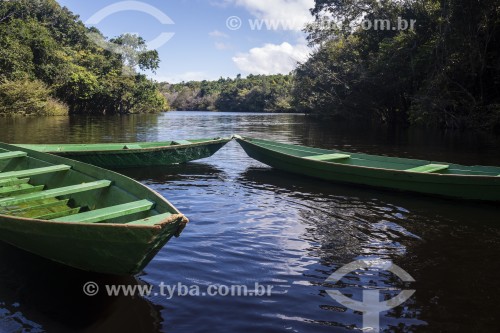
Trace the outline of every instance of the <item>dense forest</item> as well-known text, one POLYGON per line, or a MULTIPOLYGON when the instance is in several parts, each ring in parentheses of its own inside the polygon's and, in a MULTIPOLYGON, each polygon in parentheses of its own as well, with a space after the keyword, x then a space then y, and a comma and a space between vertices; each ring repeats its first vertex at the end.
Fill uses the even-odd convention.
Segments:
POLYGON ((226 79, 222 78, 216 81, 193 81, 176 84, 162 83, 160 88, 175 110, 223 111, 246 112, 289 112, 293 110, 292 101, 293 77, 290 75, 250 75, 246 78, 242 78, 239 74, 235 79, 228 78, 226 79))
POLYGON ((135 69, 156 71, 160 61, 157 51, 146 51, 145 41, 138 36, 126 35, 107 40, 96 28, 86 28, 79 18, 53 0, 0 1, 0 115, 19 114, 38 114, 42 115, 76 113, 103 114, 156 112, 169 109, 168 100, 176 110, 213 110, 247 112, 303 112, 314 116, 362 122, 374 122, 405 126, 417 124, 450 128, 500 129, 500 6, 498 0, 479 0, 474 2, 462 0, 316 0, 311 12, 316 21, 304 28, 312 50, 310 59, 288 75, 254 75, 210 81, 157 84, 135 69), (415 22, 414 27, 378 28, 372 24, 367 28, 365 22, 387 21, 395 25, 403 20, 415 22))
POLYGON ((73 14, 67 8, 63 8, 54 0, 17 0, 15 1, 0 1, 0 115, 22 114, 27 115, 58 115, 70 113, 99 114, 156 112, 168 109, 167 101, 159 91, 157 84, 135 70, 135 68, 155 70, 159 67, 158 52, 145 50, 145 41, 138 36, 124 35, 107 41, 96 28, 88 28, 73 14), (119 52, 107 45, 113 45, 119 52))
POLYGON ((315 0, 315 7, 311 10, 317 21, 306 28, 311 46, 316 49, 311 58, 295 71, 294 105, 301 111, 343 119, 368 120, 399 125, 420 124, 450 128, 473 128, 500 129, 500 3, 496 0, 403 0, 399 1, 349 0, 315 0), (395 23, 399 18, 416 21, 414 29, 367 29, 362 20, 373 22, 383 19, 395 23))
POLYGON ((312 51, 310 59, 299 66, 290 76, 250 76, 246 79, 192 82, 173 85, 163 84, 162 90, 175 108, 182 110, 296 111, 317 116, 361 122, 384 123, 404 127, 417 124, 447 128, 500 129, 500 3, 495 0, 481 0, 474 2, 462 0, 404 0, 400 1, 348 0, 315 0, 315 6, 311 11, 316 21, 305 28, 312 51), (374 26, 376 21, 392 23, 392 27, 374 26), (399 22, 414 22, 413 27, 399 22))

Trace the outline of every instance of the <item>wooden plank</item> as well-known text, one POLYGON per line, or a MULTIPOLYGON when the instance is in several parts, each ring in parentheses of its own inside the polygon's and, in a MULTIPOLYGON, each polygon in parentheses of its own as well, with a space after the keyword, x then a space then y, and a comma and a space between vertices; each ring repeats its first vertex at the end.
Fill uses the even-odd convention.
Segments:
POLYGON ((332 154, 327 154, 310 156, 304 157, 304 158, 312 160, 321 161, 330 161, 346 159, 350 158, 352 156, 345 154, 336 153, 332 154))
POLYGON ((425 173, 431 173, 448 169, 449 165, 435 164, 427 164, 429 165, 425 165, 409 169, 405 170, 406 171, 410 172, 425 173))
POLYGON ((24 178, 20 179, 16 178, 10 178, 12 179, 8 179, 0 180, 0 187, 17 185, 21 184, 25 184, 29 182, 30 179, 28 178, 24 178))
POLYGON ((139 145, 133 144, 128 144, 130 145, 126 145, 122 148, 125 149, 132 149, 134 150, 141 149, 143 148, 139 145))
POLYGON ((32 206, 21 208, 11 210, 4 213, 12 216, 25 217, 29 217, 41 215, 36 212, 44 209, 57 208, 62 207, 66 207, 69 201, 68 199, 62 200, 53 199, 49 202, 38 201, 40 202, 32 205, 32 206))
POLYGON ((67 209, 56 212, 54 212, 47 214, 41 216, 33 217, 35 219, 48 220, 52 220, 58 218, 75 214, 78 214, 81 208, 67 208, 67 209))
MULTIPOLYGON (((23 217, 27 218, 40 219, 46 219, 46 217, 54 216, 58 217, 68 215, 64 212, 75 209, 65 205, 61 205, 59 206, 55 206, 31 211, 25 214, 23 217), (61 215, 55 216, 60 213, 61 215)), ((79 208, 78 211, 80 210, 79 208)))
POLYGON ((70 167, 72 166, 64 165, 55 165, 53 166, 40 168, 6 172, 0 173, 0 179, 17 178, 29 177, 32 176, 44 174, 56 172, 66 171, 72 168, 70 167))
POLYGON ((22 157, 26 157, 28 155, 26 152, 18 151, 11 151, 13 152, 1 153, 0 154, 0 160, 5 160, 22 157))
POLYGON ((185 140, 176 140, 178 141, 174 141, 173 140, 172 145, 185 145, 192 144, 192 142, 185 140))
POLYGON ((33 206, 40 205, 42 204, 56 202, 60 200, 54 198, 50 198, 48 199, 38 200, 30 201, 23 203, 18 204, 10 206, 7 206, 3 207, 4 209, 15 210, 23 209, 27 209, 33 206))
POLYGON ((67 222, 90 223, 96 223, 108 220, 115 218, 133 214, 149 210, 153 208, 154 203, 148 200, 143 200, 120 205, 108 207, 91 211, 86 212, 75 215, 60 218, 53 220, 60 222, 67 222))
POLYGON ((173 214, 169 213, 163 213, 165 214, 161 214, 153 216, 147 218, 126 223, 124 224, 131 225, 151 225, 158 224, 162 222, 166 219, 168 218, 173 214))
POLYGON ((5 197, 9 197, 22 194, 26 194, 30 193, 39 192, 43 190, 45 186, 43 185, 38 186, 34 186, 29 184, 18 184, 20 185, 8 186, 0 188, 0 198, 5 197))
POLYGON ((48 190, 37 193, 21 195, 13 197, 0 199, 0 207, 24 203, 31 201, 58 197, 61 196, 74 194, 87 191, 105 188, 111 186, 111 181, 105 180, 99 181, 70 186, 48 190))

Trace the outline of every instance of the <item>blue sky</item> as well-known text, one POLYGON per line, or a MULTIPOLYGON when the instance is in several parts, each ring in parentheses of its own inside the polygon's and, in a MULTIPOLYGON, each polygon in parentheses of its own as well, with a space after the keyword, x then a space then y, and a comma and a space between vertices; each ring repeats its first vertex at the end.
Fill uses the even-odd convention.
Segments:
POLYGON ((154 41, 161 33, 172 33, 173 37, 157 49, 162 60, 161 67, 156 74, 148 74, 153 78, 162 81, 175 82, 206 79, 211 80, 221 77, 234 77, 240 73, 244 76, 251 74, 266 74, 287 73, 293 69, 298 61, 305 61, 310 53, 301 27, 312 20, 309 10, 314 4, 314 0, 143 0, 139 1, 97 0, 84 1, 78 0, 58 0, 58 2, 80 16, 81 20, 99 28, 108 37, 114 37, 126 33, 137 33, 149 42, 154 41), (174 24, 162 24, 163 19, 166 15, 174 24), (252 24, 264 23, 261 29, 252 24), (266 27, 266 23, 279 25, 266 27))

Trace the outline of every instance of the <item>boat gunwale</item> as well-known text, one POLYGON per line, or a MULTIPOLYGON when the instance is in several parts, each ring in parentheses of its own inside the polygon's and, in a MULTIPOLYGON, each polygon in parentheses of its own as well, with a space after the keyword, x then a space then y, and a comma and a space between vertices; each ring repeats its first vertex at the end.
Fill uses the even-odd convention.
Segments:
MULTIPOLYGON (((169 240, 174 237, 179 237, 189 221, 174 205, 156 191, 131 178, 113 171, 63 157, 36 151, 26 148, 0 143, 0 149, 7 151, 23 151, 27 153, 27 164, 20 167, 29 168, 33 165, 57 165, 61 163, 72 167, 67 171, 74 173, 67 182, 62 181, 54 186, 72 185, 76 179, 91 180, 106 180, 111 181, 110 187, 129 193, 119 200, 123 204, 131 203, 130 199, 134 198, 151 200, 156 206, 149 210, 148 217, 141 219, 131 218, 115 223, 91 223, 56 221, 44 219, 8 215, 3 212, 0 216, 0 234, 3 242, 47 259, 82 270, 106 274, 121 275, 134 275, 139 274, 169 240), (89 261, 87 256, 82 254, 83 249, 81 245, 76 246, 76 250, 72 250, 67 254, 61 254, 47 242, 54 238, 58 247, 73 242, 85 244, 92 244, 97 241, 97 246, 92 245, 93 251, 97 251, 103 256, 96 263, 89 261), (129 258, 113 260, 119 256, 114 244, 118 244, 118 250, 130 246, 134 251, 129 258), (27 239, 40 238, 35 243, 31 244, 20 238, 23 234, 29 236, 27 239), (165 213, 170 213, 157 219, 152 218, 165 213), (147 224, 149 218, 153 219, 147 224)), ((113 206, 115 202, 105 202, 105 206, 113 206)))
MULTIPOLYGON (((29 218, 23 217, 19 217, 10 215, 0 214, 0 218, 22 221, 53 225, 78 226, 83 226, 87 228, 92 227, 92 228, 103 227, 105 228, 110 227, 119 227, 125 229, 146 229, 155 230, 162 229, 166 226, 181 220, 179 227, 182 227, 182 225, 186 225, 189 221, 184 214, 173 214, 161 221, 151 225, 139 225, 120 223, 92 223, 72 222, 56 221, 36 219, 29 218)), ((134 222, 132 221, 127 223, 134 222)))
MULTIPOLYGON (((39 152, 50 154, 55 154, 60 156, 65 155, 85 155, 90 153, 93 154, 121 154, 142 153, 159 151, 172 150, 180 148, 186 148, 204 146, 223 143, 226 144, 233 140, 230 138, 221 138, 219 139, 215 139, 189 144, 172 145, 165 146, 147 147, 126 149, 100 150, 68 150, 64 151, 50 150, 44 150, 39 152)), ((30 147, 37 146, 44 146, 55 147, 69 145, 79 145, 77 144, 49 144, 45 145, 41 144, 22 144, 18 145, 14 145, 17 147, 34 150, 30 147)), ((129 143, 112 143, 100 144, 100 146, 111 145, 118 145, 125 146, 133 144, 145 144, 164 143, 162 142, 131 142, 129 143)), ((98 144, 89 144, 87 146, 98 145, 98 144)), ((85 144, 81 145, 85 147, 85 144)))
MULTIPOLYGON (((271 151, 274 153, 300 160, 305 160, 309 163, 323 165, 332 165, 365 170, 374 170, 388 172, 395 172, 402 175, 422 175, 432 177, 457 178, 477 179, 486 180, 499 180, 500 176, 486 175, 475 175, 453 174, 426 173, 403 170, 392 169, 372 167, 324 161, 313 160, 298 156, 293 155, 268 148, 251 141, 254 138, 242 137, 237 137, 236 141, 242 141, 248 144, 259 147, 259 148, 271 151)), ((419 161, 428 162, 423 160, 386 156, 378 155, 373 155, 361 153, 362 155, 371 156, 381 156, 383 157, 399 159, 411 161, 419 161)), ((499 168, 494 166, 471 166, 461 165, 453 163, 433 161, 428 161, 429 163, 448 163, 450 166, 453 165, 465 167, 484 167, 499 168)), ((323 148, 319 148, 309 147, 277 142, 280 144, 292 146, 297 146, 306 148, 321 149, 323 148)), ((272 143, 273 141, 258 139, 255 140, 259 140, 272 143)), ((340 151, 347 154, 350 152, 340 151)), ((359 153, 351 153, 355 155, 359 153)), ((493 186, 496 184, 490 184, 493 186)))
MULTIPOLYGON (((171 202, 156 191, 137 181, 129 177, 111 170, 88 164, 64 157, 36 151, 27 148, 0 143, 0 148, 8 151, 13 148, 22 150, 28 153, 27 158, 32 158, 50 164, 58 164, 63 163, 70 166, 72 171, 79 173, 98 180, 103 179, 100 175, 104 175, 112 182, 111 186, 115 186, 125 191, 138 198, 143 196, 129 191, 126 183, 132 184, 137 188, 150 195, 156 207, 160 201, 170 209, 164 211, 171 213, 173 217, 178 215, 183 216, 187 221, 187 217, 178 210, 171 202), (116 185, 117 181, 125 184, 116 185), (92 168, 84 170, 90 166, 92 168)), ((28 221, 39 221, 43 223, 62 223, 66 225, 85 225, 88 227, 92 225, 97 226, 101 226, 105 225, 112 226, 124 226, 121 224, 107 224, 103 223, 99 224, 72 223, 64 222, 53 222, 49 220, 43 220, 17 217, 10 215, 0 214, 1 217, 11 219, 20 219, 28 221)), ((159 225, 158 223, 150 226, 146 225, 136 226, 134 227, 153 228, 159 225)), ((162 211, 156 211, 161 215, 162 211)), ((132 225, 125 225, 128 227, 134 226, 132 225)), ((146 199, 150 198, 148 195, 146 199)))

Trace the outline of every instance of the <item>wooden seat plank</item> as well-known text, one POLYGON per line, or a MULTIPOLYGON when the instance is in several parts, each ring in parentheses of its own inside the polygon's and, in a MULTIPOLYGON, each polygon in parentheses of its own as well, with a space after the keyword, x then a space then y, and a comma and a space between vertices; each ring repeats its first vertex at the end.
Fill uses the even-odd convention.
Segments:
POLYGON ((26 157, 28 155, 26 152, 18 151, 11 151, 13 152, 0 153, 0 160, 5 160, 22 157, 26 157))
POLYGON ((139 145, 135 144, 130 144, 126 145, 122 148, 127 150, 129 149, 138 150, 136 149, 141 149, 143 148, 139 145))
POLYGON ((172 215, 171 213, 163 213, 165 214, 161 214, 153 216, 147 218, 126 223, 124 224, 131 225, 152 225, 161 223, 172 215))
POLYGON ((71 215, 78 214, 81 208, 71 208, 67 207, 66 209, 58 210, 60 211, 53 212, 38 216, 32 217, 32 218, 36 219, 47 220, 51 220, 71 215))
POLYGON ((67 222, 90 223, 96 223, 124 216, 149 210, 153 208, 154 203, 148 200, 143 200, 120 205, 103 208, 74 215, 62 217, 54 220, 60 222, 67 222))
POLYGON ((20 184, 18 185, 8 186, 0 188, 0 198, 5 197, 9 197, 18 195, 31 193, 38 192, 42 191, 45 186, 43 185, 35 186, 28 184, 20 184))
POLYGON ((173 140, 172 145, 187 145, 192 144, 192 142, 185 140, 176 140, 178 141, 174 141, 173 140))
MULTIPOLYGON (((26 212, 22 217, 28 218, 39 219, 47 219, 47 217, 53 216, 57 217, 67 215, 66 213, 67 211, 77 209, 75 208, 70 207, 67 205, 54 205, 54 206, 37 209, 30 211, 26 212), (56 214, 62 214, 58 216, 56 214)), ((78 208, 78 213, 80 210, 80 208, 78 208)))
POLYGON ((406 171, 410 172, 423 173, 431 173, 440 171, 448 169, 449 165, 435 164, 427 164, 429 165, 425 165, 409 169, 405 170, 406 171))
POLYGON ((39 215, 37 212, 41 210, 46 209, 60 207, 66 207, 69 201, 68 199, 62 200, 53 199, 51 200, 45 200, 46 202, 41 201, 34 203, 29 207, 25 207, 9 210, 5 212, 8 215, 22 217, 31 217, 39 215))
POLYGON ((56 172, 66 171, 72 168, 71 166, 65 165, 56 165, 52 166, 33 169, 29 169, 16 171, 4 172, 0 173, 0 180, 4 179, 15 178, 20 178, 27 177, 44 174, 56 172))
POLYGON ((10 179, 6 179, 0 180, 0 187, 11 186, 15 185, 24 184, 28 183, 30 179, 28 178, 24 178, 20 179, 16 178, 12 178, 10 179))
POLYGON ((328 154, 318 155, 308 156, 304 157, 304 158, 312 160, 321 161, 330 161, 346 159, 350 158, 352 156, 345 154, 335 153, 333 154, 328 154))
POLYGON ((61 196, 74 194, 87 191, 105 188, 111 186, 111 181, 106 180, 98 181, 75 185, 43 191, 38 193, 26 194, 13 197, 5 198, 0 199, 0 207, 3 207, 27 202, 32 201, 58 197, 61 196))

